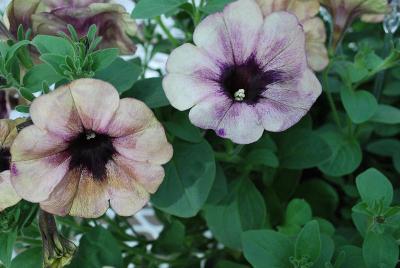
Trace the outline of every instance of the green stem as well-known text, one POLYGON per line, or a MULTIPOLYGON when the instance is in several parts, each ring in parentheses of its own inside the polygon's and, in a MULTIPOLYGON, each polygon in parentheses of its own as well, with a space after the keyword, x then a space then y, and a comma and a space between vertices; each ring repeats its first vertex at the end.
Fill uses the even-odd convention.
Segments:
POLYGON ((339 117, 335 103, 332 95, 328 88, 328 75, 330 67, 330 65, 324 70, 323 75, 323 77, 324 91, 326 94, 330 107, 332 111, 334 120, 337 125, 340 128, 338 129, 342 129, 339 117))
POLYGON ((198 7, 196 5, 195 0, 191 0, 193 8, 193 17, 194 25, 197 26, 200 21, 200 13, 198 7))
MULTIPOLYGON (((378 73, 377 77, 375 81, 374 88, 374 92, 373 90, 374 95, 378 101, 378 103, 380 99, 382 94, 384 81, 385 79, 385 70, 384 70, 379 73, 378 73)), ((385 35, 384 43, 384 47, 383 56, 385 58, 388 56, 391 44, 393 39, 393 35, 390 33, 389 33, 385 35)))
POLYGON ((160 16, 159 16, 155 19, 158 24, 159 24, 163 31, 167 36, 170 41, 175 47, 179 46, 179 41, 174 37, 170 31, 163 22, 160 16))

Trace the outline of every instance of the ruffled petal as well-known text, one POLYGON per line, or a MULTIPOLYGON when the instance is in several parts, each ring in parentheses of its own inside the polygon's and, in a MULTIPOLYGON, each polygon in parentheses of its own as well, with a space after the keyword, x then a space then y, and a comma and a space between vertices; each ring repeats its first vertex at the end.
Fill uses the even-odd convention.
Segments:
POLYGON ((30 111, 33 123, 38 127, 62 138, 66 140, 76 135, 82 131, 82 124, 68 85, 59 88, 48 94, 39 97, 34 100, 31 106, 30 111))
POLYGON ((260 119, 253 106, 254 105, 249 105, 243 102, 235 102, 230 108, 222 119, 217 129, 214 129, 218 135, 222 137, 231 139, 234 142, 240 144, 248 144, 256 141, 261 138, 264 129, 261 123, 260 119))
POLYGON ((59 153, 63 151, 68 147, 68 143, 64 140, 57 136, 53 135, 46 131, 40 129, 34 125, 25 128, 20 132, 14 141, 12 146, 10 150, 12 157, 13 162, 38 159, 42 158, 59 153))
POLYGON ((160 123, 155 119, 154 119, 146 128, 140 131, 133 134, 113 139, 113 144, 116 151, 125 157, 129 159, 141 162, 147 162, 157 164, 164 164, 168 162, 172 157, 172 147, 167 141, 164 129, 160 123))
POLYGON ((106 212, 109 207, 109 194, 107 190, 107 184, 106 180, 102 181, 97 180, 93 177, 91 173, 84 169, 82 169, 80 175, 78 189, 75 195, 69 214, 72 216, 87 218, 97 218, 101 216, 106 212))
POLYGON ((311 69, 318 71, 322 71, 329 63, 328 51, 325 44, 326 40, 326 34, 325 27, 323 21, 319 18, 315 18, 308 20, 303 23, 303 27, 306 35, 306 50, 308 63, 311 69))
POLYGON ((62 216, 66 216, 69 212, 72 206, 73 201, 76 194, 79 182, 80 176, 80 171, 76 169, 68 172, 60 182, 54 189, 51 193, 48 199, 40 203, 40 207, 44 210, 52 214, 62 216))
POLYGON ((134 133, 139 132, 148 126, 155 119, 153 112, 142 102, 138 100, 131 98, 125 98, 120 101, 119 107, 115 114, 113 119, 108 126, 106 131, 109 136, 113 137, 117 137, 126 136, 134 133))
POLYGON ((305 36, 301 25, 295 16, 287 12, 275 12, 265 19, 256 50, 256 59, 266 72, 270 70, 277 72, 280 72, 284 77, 291 78, 301 75, 307 66, 305 51, 305 36))
POLYGON ((151 193, 155 193, 164 179, 165 173, 163 167, 159 165, 155 165, 150 163, 139 162, 132 160, 126 158, 120 155, 114 157, 114 161, 118 166, 118 167, 123 169, 126 174, 140 184, 147 192, 151 193))
POLYGON ((1 211, 18 203, 21 199, 17 193, 15 191, 11 183, 10 178, 10 171, 5 171, 1 173, 0 174, 0 211, 1 211))
POLYGON ((99 133, 106 133, 107 127, 112 119, 119 106, 119 95, 116 89, 110 84, 101 80, 91 79, 80 79, 72 82, 69 86, 77 111, 85 129, 93 130, 99 133))
POLYGON ((284 84, 277 84, 265 91, 263 97, 255 107, 257 112, 261 119, 263 125, 266 130, 276 132, 283 131, 297 123, 308 111, 321 93, 321 85, 311 70, 306 70, 299 80, 290 81, 284 84))
POLYGON ((212 129, 216 130, 219 124, 225 115, 232 105, 233 101, 224 94, 223 93, 219 93, 208 97, 196 105, 190 110, 189 117, 190 121, 196 126, 205 129, 212 129))
POLYGON ((223 12, 214 14, 209 16, 198 25, 194 33, 193 40, 197 46, 206 50, 210 56, 221 64, 226 64, 231 65, 235 63, 239 64, 244 62, 253 52, 257 38, 257 34, 262 24, 263 19, 261 11, 258 5, 252 0, 239 0, 226 6, 223 12))
POLYGON ((110 197, 110 202, 111 206, 118 215, 125 216, 131 216, 144 207, 149 200, 149 193, 137 182, 132 178, 128 176, 120 166, 111 161, 107 166, 108 180, 108 190, 110 197))
POLYGON ((219 89, 217 82, 221 71, 216 62, 214 62, 200 49, 190 44, 184 44, 172 52, 167 63, 167 70, 169 74, 163 79, 163 87, 167 97, 171 104, 171 105, 180 110, 185 110, 191 107, 206 96, 219 89))
POLYGON ((70 159, 69 155, 65 153, 58 153, 50 156, 38 159, 21 161, 13 161, 11 165, 11 181, 17 193, 23 198, 31 202, 40 202, 48 199, 51 193, 68 171, 69 167, 70 159))

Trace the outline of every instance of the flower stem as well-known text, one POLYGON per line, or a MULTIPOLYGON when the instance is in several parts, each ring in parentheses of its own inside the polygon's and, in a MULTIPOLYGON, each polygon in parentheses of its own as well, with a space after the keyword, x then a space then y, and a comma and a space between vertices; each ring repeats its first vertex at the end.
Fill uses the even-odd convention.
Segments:
POLYGON ((67 266, 71 261, 74 253, 77 247, 71 242, 63 237, 58 233, 55 219, 53 215, 46 212, 40 209, 39 214, 39 226, 42 237, 43 244, 44 260, 44 268, 57 268, 67 266))
MULTIPOLYGON (((377 75, 374 86, 374 92, 373 90, 374 95, 378 101, 378 103, 380 99, 382 94, 384 81, 385 77, 385 70, 383 70, 377 75)), ((383 58, 387 57, 389 53, 391 42, 392 44, 393 37, 392 33, 389 32, 389 33, 385 35, 384 41, 384 45, 383 58)))
POLYGON ((159 16, 155 19, 163 31, 166 35, 169 40, 175 47, 179 46, 179 41, 174 37, 170 31, 163 22, 160 16, 159 16))
POLYGON ((339 117, 335 103, 332 95, 328 88, 328 74, 330 67, 330 65, 324 70, 323 75, 323 82, 324 86, 323 87, 327 97, 330 107, 332 111, 333 117, 335 122, 339 128, 340 129, 342 129, 339 117))

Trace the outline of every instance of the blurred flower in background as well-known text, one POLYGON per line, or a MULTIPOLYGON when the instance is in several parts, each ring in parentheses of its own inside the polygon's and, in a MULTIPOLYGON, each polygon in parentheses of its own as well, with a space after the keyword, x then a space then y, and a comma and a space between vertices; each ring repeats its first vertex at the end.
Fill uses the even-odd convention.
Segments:
POLYGON ((352 23, 354 19, 364 16, 364 20, 370 22, 378 22, 383 19, 384 14, 388 13, 389 7, 387 0, 320 0, 321 4, 325 6, 330 12, 332 16, 333 20, 334 27, 333 40, 333 45, 336 46, 340 41, 344 33, 348 26, 352 23))
POLYGON ((63 0, 14 0, 8 5, 7 15, 10 32, 16 37, 19 24, 23 24, 25 30, 29 28, 32 29, 34 35, 40 34, 55 35, 59 32, 63 32, 68 33, 67 28, 68 23, 74 26, 76 30, 81 37, 85 36, 90 26, 94 23, 97 27, 99 36, 103 38, 99 48, 104 48, 115 47, 119 48, 122 54, 131 54, 135 52, 136 46, 131 38, 137 33, 137 27, 134 21, 123 6, 109 1, 78 0, 67 1, 63 0))
POLYGON ((10 167, 10 147, 17 135, 17 125, 22 123, 26 120, 22 119, 15 120, 1 119, 0 122, 0 186, 0 211, 1 211, 18 203, 21 199, 17 194, 14 189, 11 183, 10 176, 9 165, 10 167))
POLYGON ((317 16, 319 12, 320 6, 318 0, 306 0, 308 1, 300 0, 257 0, 263 12, 264 16, 269 16, 272 12, 281 11, 287 11, 295 14, 303 26, 306 36, 306 50, 308 62, 311 68, 316 71, 321 71, 328 65, 329 61, 328 54, 325 43, 326 41, 326 30, 323 21, 317 16))

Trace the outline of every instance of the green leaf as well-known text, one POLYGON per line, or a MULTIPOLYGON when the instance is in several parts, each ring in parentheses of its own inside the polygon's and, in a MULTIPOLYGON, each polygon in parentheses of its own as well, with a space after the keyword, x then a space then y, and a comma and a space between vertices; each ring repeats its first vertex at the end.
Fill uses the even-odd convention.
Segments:
POLYGON ((118 91, 121 94, 131 88, 143 71, 140 66, 131 61, 126 61, 120 58, 115 59, 110 65, 103 69, 96 71, 94 78, 95 78, 111 83, 118 91))
POLYGON ((202 11, 208 14, 214 13, 217 12, 222 11, 225 6, 230 3, 234 1, 235 0, 208 0, 206 5, 200 9, 202 10, 202 11))
POLYGON ((24 98, 29 101, 33 101, 36 98, 28 89, 24 88, 20 88, 19 91, 20 95, 24 98))
POLYGON ((333 216, 338 206, 339 202, 339 197, 335 189, 323 180, 319 179, 312 179, 304 182, 298 187, 296 191, 295 196, 299 198, 304 198, 312 208, 312 210, 315 215, 328 218, 333 216))
POLYGON ((371 119, 371 121, 379 123, 390 124, 399 124, 400 122, 400 109, 397 108, 389 105, 381 104, 380 104, 376 112, 371 119))
POLYGON ((172 116, 171 120, 167 121, 163 123, 168 132, 186 141, 197 143, 202 141, 203 137, 199 129, 195 126, 189 121, 187 113, 183 112, 177 112, 172 116))
POLYGON ((34 268, 43 267, 43 257, 42 248, 40 247, 35 247, 26 250, 16 256, 13 260, 11 266, 11 268, 34 268))
POLYGON ((18 42, 10 47, 7 52, 6 57, 6 64, 8 67, 10 63, 12 58, 13 58, 18 51, 20 49, 30 44, 30 41, 26 40, 24 40, 19 42, 18 42))
POLYGON ((306 129, 293 129, 281 134, 277 137, 278 139, 279 154, 280 166, 284 168, 295 169, 303 169, 317 166, 328 159, 331 155, 331 150, 326 142, 314 132, 306 129))
POLYGON ((206 204, 216 204, 222 200, 228 193, 228 188, 226 176, 225 176, 223 168, 218 164, 216 166, 216 174, 214 183, 210 191, 210 193, 207 199, 206 204))
POLYGON ((246 160, 247 162, 252 164, 255 165, 263 165, 265 166, 277 168, 279 165, 279 160, 278 158, 272 150, 268 149, 256 149, 254 150, 253 150, 247 155, 246 160))
POLYGON ((366 237, 364 241, 362 250, 364 259, 367 267, 370 268, 395 268, 398 261, 399 255, 399 246, 394 238, 387 234, 380 234, 372 232, 369 232, 366 237))
POLYGON ((55 54, 60 55, 65 57, 66 55, 72 56, 74 52, 71 44, 67 39, 59 37, 46 35, 38 35, 32 40, 32 44, 35 45, 41 54, 55 54))
POLYGON ((135 83, 132 88, 125 92, 122 97, 131 97, 136 98, 144 102, 151 108, 157 108, 167 106, 169 105, 169 102, 165 95, 164 91, 162 87, 162 78, 150 78, 146 79, 140 80, 135 83))
POLYGON ((186 0, 141 0, 136 6, 134 10, 133 9, 132 17, 136 19, 144 19, 153 18, 160 15, 164 14, 169 13, 175 10, 181 5, 187 2, 186 0))
POLYGON ((307 223, 303 228, 299 234, 296 240, 295 245, 295 256, 299 261, 302 257, 307 258, 308 262, 313 262, 317 260, 320 255, 321 251, 321 242, 319 226, 317 221, 314 220, 307 223))
POLYGON ((346 87, 341 89, 340 95, 345 109, 347 113, 353 122, 357 124, 360 124, 369 120, 375 113, 378 107, 378 104, 376 99, 372 94, 367 91, 362 90, 354 91, 346 87))
POLYGON ((344 258, 341 264, 341 266, 335 266, 335 268, 337 267, 344 268, 366 268, 365 262, 364 262, 361 248, 349 245, 345 245, 337 251, 340 253, 340 252, 344 253, 344 258))
POLYGON ((17 105, 15 109, 19 112, 22 113, 28 113, 26 114, 30 113, 30 106, 22 105, 17 105))
POLYGON ((311 220, 312 216, 312 212, 311 208, 308 203, 304 200, 300 199, 293 199, 288 205, 286 209, 285 218, 285 225, 297 225, 301 226, 311 220))
POLYGON ((64 63, 65 65, 65 56, 60 55, 56 54, 44 54, 40 56, 40 58, 41 60, 49 65, 60 75, 64 77, 65 77, 64 71, 62 67, 61 67, 64 63))
POLYGON ((391 81, 386 85, 385 86, 383 92, 383 94, 387 96, 394 97, 400 96, 400 82, 398 81, 391 81))
POLYGON ((312 267, 324 267, 326 263, 330 263, 335 251, 335 246, 334 242, 330 237, 326 235, 321 233, 321 251, 320 255, 316 261, 314 262, 314 266, 312 267))
POLYGON ((98 50, 91 54, 93 60, 92 71, 96 72, 97 71, 101 70, 107 67, 115 61, 119 54, 119 52, 118 48, 107 48, 109 49, 98 50))
POLYGON ((362 159, 362 152, 360 146, 358 142, 355 138, 346 136, 340 132, 335 130, 326 130, 321 132, 321 135, 327 144, 328 143, 331 149, 332 153, 329 158, 318 166, 321 171, 328 175, 333 176, 341 176, 349 174, 356 170, 360 164, 362 159))
POLYGON ((230 261, 224 260, 219 260, 216 265, 215 268, 250 268, 249 266, 235 263, 230 261))
POLYGON ((375 154, 380 156, 391 157, 397 152, 400 151, 400 141, 396 139, 381 139, 375 141, 368 144, 366 148, 367 151, 375 154))
POLYGON ((15 231, 10 231, 12 232, 4 233, 0 233, 0 260, 6 267, 10 267, 11 263, 12 256, 14 244, 16 240, 17 236, 17 232, 15 231))
POLYGON ((181 217, 192 217, 196 215, 205 203, 214 182, 216 172, 216 168, 214 154, 212 148, 205 140, 200 143, 193 144, 182 141, 176 140, 173 145, 174 149, 174 157, 165 167, 166 176, 158 191, 152 197, 152 203, 158 208, 167 213, 181 217))
POLYGON ((269 230, 258 230, 254 231, 247 231, 242 234, 243 249, 245 258, 251 263, 253 268, 287 268, 292 266, 288 259, 293 255, 294 248, 292 241, 286 236, 277 232, 269 230))
POLYGON ((387 207, 392 203, 393 197, 393 189, 392 185, 388 179, 380 172, 373 168, 371 168, 357 176, 356 181, 357 188, 360 194, 362 200, 368 204, 371 208, 375 202, 379 202, 382 201, 384 206, 387 207))
POLYGON ((63 79, 63 76, 62 76, 55 71, 50 65, 46 64, 38 64, 40 65, 36 65, 28 71, 25 75, 23 79, 23 83, 24 87, 28 88, 31 92, 36 92, 41 91, 44 80, 45 81, 50 85, 55 83, 63 79))
POLYGON ((123 267, 121 250, 117 241, 110 232, 102 227, 98 226, 93 228, 82 237, 79 244, 79 248, 69 268, 78 268, 82 267, 89 268, 97 268, 107 266, 111 266, 117 268, 121 268, 123 267))
POLYGON ((153 249, 152 249, 156 254, 161 253, 173 253, 182 251, 184 249, 185 231, 185 226, 181 222, 177 220, 173 220, 169 225, 165 226, 159 237, 155 242, 153 249))
POLYGON ((204 210, 204 214, 207 224, 212 232, 219 242, 223 243, 225 246, 236 249, 240 249, 242 245, 239 234, 245 231, 253 229, 259 229, 263 227, 265 223, 266 213, 266 209, 265 202, 260 193, 251 181, 246 178, 234 181, 230 186, 227 194, 218 204, 208 204, 204 210))

